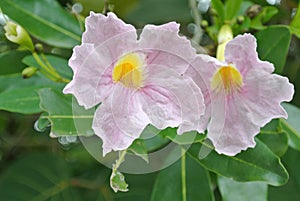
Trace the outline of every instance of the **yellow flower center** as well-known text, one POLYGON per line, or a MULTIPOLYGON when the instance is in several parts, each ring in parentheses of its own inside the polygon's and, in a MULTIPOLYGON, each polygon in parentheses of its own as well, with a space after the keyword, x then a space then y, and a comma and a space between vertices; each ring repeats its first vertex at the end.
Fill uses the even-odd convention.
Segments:
POLYGON ((112 74, 112 78, 114 82, 120 82, 126 87, 131 88, 135 88, 135 89, 143 87, 144 76, 143 74, 145 63, 145 55, 141 53, 130 53, 120 58, 115 65, 112 74))
POLYGON ((241 74, 240 73, 235 67, 231 66, 223 66, 216 71, 212 78, 211 83, 211 89, 217 91, 215 92, 220 92, 218 91, 223 90, 226 94, 230 94, 239 90, 240 90, 241 87, 243 83, 243 79, 241 74))

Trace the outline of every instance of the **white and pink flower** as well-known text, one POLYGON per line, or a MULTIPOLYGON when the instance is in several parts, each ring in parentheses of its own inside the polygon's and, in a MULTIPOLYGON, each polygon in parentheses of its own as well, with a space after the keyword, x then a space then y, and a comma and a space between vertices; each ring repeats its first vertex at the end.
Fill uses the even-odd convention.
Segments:
POLYGON ((294 93, 293 85, 289 83, 288 79, 279 75, 273 74, 274 68, 273 64, 259 59, 256 50, 256 38, 250 34, 244 34, 236 37, 228 43, 225 48, 225 61, 221 61, 207 55, 198 55, 188 70, 185 74, 193 79, 201 89, 205 99, 206 111, 197 130, 201 131, 207 129, 207 133, 208 137, 212 142, 217 152, 232 156, 247 148, 255 146, 254 136, 260 132, 260 128, 264 126, 274 118, 287 118, 287 113, 280 104, 282 101, 290 101, 294 93))
POLYGON ((178 127, 179 134, 196 128, 204 111, 204 101, 200 90, 191 78, 183 77, 182 74, 188 69, 190 61, 194 60, 196 53, 187 39, 178 35, 179 25, 173 22, 159 26, 151 25, 145 26, 139 37, 136 30, 132 25, 126 24, 111 12, 106 16, 92 12, 86 20, 86 29, 82 37, 82 44, 74 48, 69 64, 74 72, 73 80, 66 86, 63 92, 75 96, 79 104, 87 108, 91 108, 101 103, 94 114, 93 127, 94 131, 103 141, 103 155, 113 150, 123 150, 129 147, 134 140, 139 137, 143 130, 149 123, 160 129, 168 127, 178 127))

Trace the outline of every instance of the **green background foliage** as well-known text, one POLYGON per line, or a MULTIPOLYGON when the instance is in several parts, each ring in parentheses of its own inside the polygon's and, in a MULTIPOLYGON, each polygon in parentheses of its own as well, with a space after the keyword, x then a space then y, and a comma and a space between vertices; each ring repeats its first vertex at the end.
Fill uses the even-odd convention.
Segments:
MULTIPOLYGON (((300 8, 299 1, 288 0, 274 6, 269 5, 263 0, 212 0, 210 10, 200 16, 208 25, 199 27, 202 40, 198 41, 208 54, 215 55, 218 31, 224 23, 231 25, 235 35, 250 32, 257 38, 259 58, 274 63, 276 73, 287 76, 295 87, 295 94, 291 103, 283 105, 289 115, 288 120, 280 119, 274 120, 264 127, 256 138, 257 146, 232 157, 221 155, 215 152, 204 134, 195 136, 191 133, 181 136, 176 136, 176 129, 169 128, 161 132, 152 140, 136 141, 129 150, 141 156, 144 160, 148 160, 146 153, 172 142, 182 145, 193 143, 184 156, 170 166, 158 172, 140 175, 124 174, 129 187, 129 193, 114 193, 109 186, 110 169, 97 162, 85 149, 77 136, 92 136, 91 124, 94 110, 83 110, 72 96, 61 94, 65 83, 55 82, 45 77, 42 72, 43 66, 28 52, 19 50, 17 46, 5 39, 3 25, 0 25, 0 200, 9 201, 33 200, 38 201, 67 201, 71 200, 122 201, 142 200, 157 201, 165 200, 184 201, 248 201, 277 201, 281 200, 298 201, 300 196, 300 59, 300 8), (22 70, 28 66, 35 67, 40 70, 28 79, 22 78, 22 70), (210 153, 204 158, 199 157, 199 151, 204 149, 210 153), (74 106, 80 115, 73 115, 74 106), (86 126, 78 128, 77 121, 86 126), (50 133, 58 138, 49 138, 50 133)), ((181 24, 181 33, 194 40, 196 35, 190 28, 193 23, 198 23, 191 11, 192 0, 110 0, 105 2, 101 0, 0 0, 0 6, 3 13, 26 29, 33 38, 34 43, 41 43, 44 49, 37 52, 43 62, 48 61, 59 75, 67 79, 72 79, 72 72, 68 66, 68 61, 74 46, 80 44, 83 29, 82 20, 90 11, 101 12, 108 2, 111 6, 107 6, 126 22, 141 28, 147 23, 159 24, 171 21, 176 21, 181 24), (72 11, 72 5, 77 2, 83 6, 83 11, 79 14, 72 11)))

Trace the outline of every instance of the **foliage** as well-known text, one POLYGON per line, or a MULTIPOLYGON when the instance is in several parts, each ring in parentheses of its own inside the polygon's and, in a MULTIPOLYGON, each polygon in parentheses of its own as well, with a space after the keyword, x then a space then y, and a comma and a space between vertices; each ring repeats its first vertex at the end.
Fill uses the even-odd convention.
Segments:
MULTIPOLYGON (((107 201, 146 200, 156 201, 165 200, 190 200, 219 201, 268 200, 272 201, 283 200, 295 201, 299 199, 300 179, 299 167, 300 152, 300 82, 299 54, 300 50, 300 7, 295 0, 288 0, 289 4, 272 6, 261 0, 250 1, 232 0, 212 0, 210 9, 207 13, 191 15, 192 0, 186 1, 173 0, 115 1, 106 1, 94 0, 88 1, 26 0, 1 0, 0 29, 0 110, 0 200, 16 201, 21 200, 88 200, 107 201), (283 105, 289 115, 288 119, 274 119, 262 129, 256 139, 257 145, 235 156, 221 155, 214 151, 205 134, 190 132, 180 136, 176 135, 176 128, 168 128, 160 132, 155 128, 147 127, 142 135, 148 132, 156 134, 135 141, 119 161, 110 154, 105 159, 115 164, 111 181, 116 190, 129 191, 116 193, 109 187, 111 170, 97 162, 84 148, 79 139, 83 137, 88 138, 94 134, 91 127, 95 108, 84 110, 72 96, 63 94, 62 89, 72 77, 72 71, 67 65, 74 46, 80 44, 84 18, 90 9, 105 11, 113 7, 116 14, 137 27, 141 27, 148 23, 161 23, 175 20, 181 24, 181 33, 193 40, 198 32, 188 28, 197 24, 196 19, 200 18, 203 26, 195 28, 201 33, 201 50, 210 54, 215 54, 218 34, 222 25, 229 24, 232 28, 235 35, 247 32, 253 33, 257 39, 259 58, 274 63, 276 73, 287 75, 294 84, 296 93, 292 102, 283 105), (121 173, 130 153, 139 157, 143 163, 151 162, 151 153, 173 144, 180 148, 181 157, 169 166, 158 172, 138 175, 121 173), (32 37, 36 49, 32 52, 26 51, 4 38, 4 22, 9 18, 23 27, 32 37), (33 67, 38 70, 25 79, 23 70, 28 67, 33 67), (84 9, 83 13, 75 12, 72 6, 76 2, 80 2, 84 9), (291 9, 298 7, 291 20, 291 9), (33 125, 39 132, 33 131, 33 125)), ((166 164, 172 159, 171 155, 163 159, 166 164)))

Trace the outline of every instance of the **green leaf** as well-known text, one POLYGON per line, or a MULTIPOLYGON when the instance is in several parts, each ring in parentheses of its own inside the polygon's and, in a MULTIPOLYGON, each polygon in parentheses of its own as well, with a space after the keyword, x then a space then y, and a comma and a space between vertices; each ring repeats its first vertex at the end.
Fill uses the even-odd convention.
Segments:
POLYGON ((226 3, 225 7, 226 9, 226 18, 224 19, 228 20, 232 20, 235 16, 236 17, 240 9, 241 5, 243 1, 241 0, 227 0, 226 3))
MULTIPOLYGON (((286 183, 288 179, 288 174, 285 169, 281 163, 279 158, 264 144, 260 140, 256 139, 256 144, 255 148, 250 148, 235 156, 231 157, 224 155, 219 154, 212 150, 205 158, 201 159, 199 157, 199 153, 201 149, 201 145, 199 144, 192 145, 188 153, 192 157, 200 164, 204 166, 207 169, 220 175, 231 178, 237 181, 245 182, 250 181, 262 181, 272 185, 277 186, 282 185, 286 183)), ((202 146, 207 147, 204 143, 202 146)))
POLYGON ((71 95, 63 95, 63 94, 51 89, 39 89, 40 102, 40 106, 44 111, 48 113, 48 116, 42 116, 39 118, 46 118, 50 121, 52 126, 50 135, 56 137, 61 136, 76 135, 89 136, 93 134, 92 126, 92 122, 94 113, 94 109, 86 110, 78 104, 74 98, 73 100, 71 95))
POLYGON ((80 38, 81 32, 79 24, 74 17, 60 6, 56 0, 26 0, 25 4, 23 0, 0 0, 0 6, 5 14, 25 28, 28 32, 38 39, 50 45, 65 48, 71 48, 78 44, 81 40, 80 38))
POLYGON ((40 100, 38 94, 36 90, 47 87, 60 88, 63 86, 60 84, 51 82, 44 78, 40 77, 37 74, 29 79, 23 79, 20 73, 15 75, 5 76, 0 76, 0 110, 4 110, 12 112, 27 114, 31 114, 38 113, 42 111, 39 106, 40 100))
POLYGON ((24 56, 28 55, 28 52, 24 52, 13 50, 12 51, 8 51, 6 52, 0 53, 0 73, 1 75, 6 74, 20 73, 25 66, 21 61, 24 56))
POLYGON ((131 145, 128 149, 128 150, 132 152, 136 155, 140 157, 148 163, 149 162, 147 153, 147 149, 145 143, 143 139, 136 139, 131 145))
MULTIPOLYGON (((58 73, 65 78, 71 79, 72 77, 72 71, 70 67, 68 65, 68 60, 65 59, 57 56, 51 55, 46 55, 45 57, 49 63, 53 66, 58 73)), ((26 56, 22 61, 24 63, 29 66, 33 66, 39 68, 39 69, 41 68, 32 55, 28 55, 30 56, 26 56)))
POLYGON ((300 167, 300 162, 299 164, 300 158, 300 154, 299 152, 292 149, 289 149, 285 156, 282 158, 284 164, 285 164, 290 175, 290 178, 287 184, 283 186, 279 187, 269 187, 269 193, 268 200, 271 201, 280 201, 284 200, 293 201, 299 201, 300 193, 299 188, 300 190, 300 171, 299 173, 300 167))
POLYGON ((278 9, 276 7, 270 6, 265 6, 261 12, 255 17, 254 18, 251 22, 251 28, 261 30, 267 28, 263 24, 268 22, 272 17, 278 13, 278 9))
POLYGON ((261 132, 274 132, 278 133, 279 131, 279 119, 274 119, 272 120, 268 123, 262 128, 261 127, 261 132))
POLYGON ((219 17, 221 24, 223 24, 225 19, 225 12, 224 5, 221 0, 213 0, 211 1, 212 5, 212 6, 216 11, 219 17))
POLYGON ((17 201, 28 200, 35 201, 58 200, 65 201, 74 200, 78 200, 78 196, 73 189, 70 188, 70 173, 67 165, 65 161, 57 155, 53 155, 44 153, 42 154, 35 154, 29 155, 18 160, 8 168, 6 172, 2 176, 0 182, 0 196, 2 200, 17 201))
POLYGON ((125 20, 139 25, 141 24, 154 23, 163 23, 171 21, 184 22, 189 22, 192 18, 190 13, 190 9, 187 1, 177 0, 143 0, 138 3, 126 17, 125 20))
POLYGON ((209 176, 208 171, 203 168, 192 159, 186 155, 186 171, 182 172, 182 164, 183 160, 179 160, 170 166, 165 169, 161 170, 158 175, 152 192, 151 201, 164 201, 168 200, 177 201, 182 201, 183 194, 187 195, 186 196, 186 200, 209 201, 213 201, 214 198, 211 187, 211 182, 209 176), (184 177, 186 182, 186 186, 184 187, 185 182, 182 182, 184 177), (182 175, 186 173, 186 177, 182 175))
POLYGON ((237 182, 231 179, 219 176, 218 179, 218 184, 223 200, 224 201, 250 201, 248 200, 255 201, 267 201, 267 193, 268 189, 267 188, 267 184, 260 182, 237 182))
POLYGON ((300 119, 300 109, 292 104, 284 103, 283 106, 287 112, 288 114, 288 118, 287 120, 283 119, 280 119, 280 123, 281 129, 287 133, 289 137, 289 146, 299 151, 300 151, 300 123, 299 125, 300 119))
POLYGON ((167 128, 163 130, 158 134, 165 138, 169 139, 176 143, 181 145, 190 144, 198 142, 202 142, 206 137, 206 135, 197 133, 198 132, 186 132, 180 135, 177 134, 177 128, 167 128))
POLYGON ((300 5, 299 3, 297 11, 290 25, 290 29, 293 34, 295 34, 299 39, 300 37, 300 5))
POLYGON ((284 26, 271 26, 261 31, 260 31, 255 35, 257 39, 258 46, 257 50, 259 54, 261 60, 266 60, 274 64, 276 73, 281 73, 283 70, 285 64, 289 46, 291 38, 291 36, 290 32, 288 28, 284 26))
POLYGON ((151 152, 156 150, 159 149, 164 146, 170 143, 170 140, 168 139, 166 139, 160 135, 157 135, 162 131, 149 124, 143 131, 140 137, 140 139, 143 139, 144 141, 145 146, 148 152, 151 152))
POLYGON ((258 138, 269 147, 269 149, 273 151, 273 153, 280 157, 284 155, 286 152, 288 148, 288 137, 286 133, 287 132, 263 132, 262 130, 261 134, 258 135, 258 138))
POLYGON ((27 87, 29 88, 24 88, 7 91, 0 94, 0 110, 4 110, 12 112, 16 112, 26 114, 31 114, 38 113, 41 111, 39 107, 39 101, 40 103, 39 97, 36 91, 34 91, 38 88, 34 87, 27 87))
POLYGON ((252 1, 244 1, 246 0, 242 1, 240 8, 237 14, 237 16, 245 15, 246 11, 247 13, 248 8, 254 4, 252 1))
POLYGON ((35 75, 28 79, 23 79, 21 73, 16 73, 18 74, 4 75, 0 75, 0 93, 11 90, 23 88, 27 87, 31 87, 36 86, 41 88, 45 87, 49 87, 48 88, 52 86, 56 88, 58 88, 64 86, 60 83, 55 83, 45 78, 38 75, 35 75))

